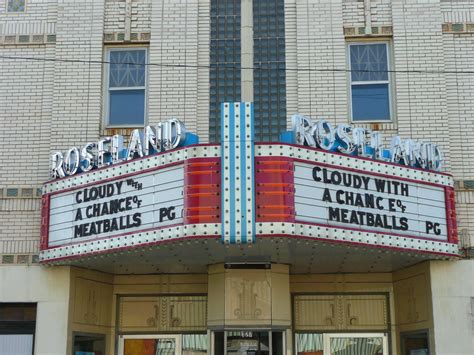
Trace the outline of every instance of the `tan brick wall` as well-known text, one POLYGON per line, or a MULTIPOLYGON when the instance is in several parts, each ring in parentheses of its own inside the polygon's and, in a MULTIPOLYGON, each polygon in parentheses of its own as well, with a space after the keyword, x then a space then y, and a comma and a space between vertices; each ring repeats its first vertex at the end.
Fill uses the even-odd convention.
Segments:
MULTIPOLYGON (((48 177, 49 153, 53 150, 64 150, 73 145, 96 139, 103 133, 103 64, 28 61, 0 59, 0 76, 6 85, 0 85, 0 115, 3 125, 0 135, 2 174, 0 188, 38 188, 48 177)), ((209 89, 209 0, 176 1, 172 0, 131 0, 131 34, 149 34, 139 38, 142 45, 149 46, 152 65, 149 69, 149 122, 154 123, 174 116, 185 121, 189 130, 198 133, 203 143, 208 141, 209 89), (190 67, 169 67, 171 63, 190 67)), ((343 28, 364 28, 367 14, 362 0, 285 0, 288 123, 291 115, 297 112, 339 123, 349 121, 348 73, 323 70, 347 68, 347 39, 343 28), (295 68, 310 68, 319 70, 295 72, 295 68)), ((0 0, 0 55, 100 61, 104 58, 104 35, 125 33, 125 0, 29 0, 26 13, 19 14, 5 14, 5 0, 0 0), (34 36, 44 36, 42 41, 36 43, 34 36)), ((448 170, 453 172, 456 180, 474 180, 474 158, 465 152, 469 150, 468 136, 474 120, 474 81, 471 75, 457 75, 438 73, 398 73, 394 75, 395 105, 395 122, 376 126, 388 136, 399 133, 403 137, 429 140, 440 143, 448 158, 448 170)), ((404 0, 371 0, 370 5, 371 26, 393 28, 393 34, 386 37, 393 45, 394 70, 473 71, 474 33, 447 33, 442 26, 447 23, 469 23, 474 20, 474 3, 467 1, 420 0, 416 2, 404 0)), ((0 238, 21 237, 38 237, 38 226, 31 222, 29 231, 13 234, 0 232, 0 238)), ((27 218, 16 211, 2 210, 6 223, 23 224, 27 218)), ((459 202, 460 226, 468 225, 465 217, 473 210, 472 202, 459 202)), ((373 40, 362 34, 358 40, 373 40)), ((130 45, 122 40, 119 45, 130 45)))

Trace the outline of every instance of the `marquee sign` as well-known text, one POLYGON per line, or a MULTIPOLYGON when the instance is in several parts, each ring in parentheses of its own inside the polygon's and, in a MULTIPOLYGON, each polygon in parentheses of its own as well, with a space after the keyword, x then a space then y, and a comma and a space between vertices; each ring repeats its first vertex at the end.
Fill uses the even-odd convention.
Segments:
POLYGON ((446 218, 445 192, 443 187, 423 183, 391 178, 382 175, 372 174, 364 174, 342 168, 318 164, 311 164, 296 162, 294 176, 295 184, 295 198, 296 220, 339 227, 347 227, 383 233, 395 234, 446 241, 448 240, 446 218))
POLYGON ((441 167, 441 152, 434 146, 415 143, 392 146, 387 153, 376 144, 377 140, 361 141, 358 133, 349 138, 349 128, 339 126, 335 131, 323 123, 303 122, 316 128, 304 132, 298 127, 299 117, 294 131, 283 136, 292 143, 253 143, 253 108, 251 103, 231 103, 222 105, 222 145, 204 144, 187 144, 194 141, 179 121, 170 121, 160 134, 157 129, 134 130, 128 148, 116 149, 120 137, 111 138, 106 147, 100 142, 93 146, 104 149, 73 149, 64 155, 53 155, 52 171, 55 178, 44 185, 40 257, 43 262, 57 262, 68 259, 196 238, 219 239, 226 244, 258 243, 260 237, 300 238, 316 242, 352 244, 403 252, 428 254, 432 257, 453 257, 458 253, 453 181, 450 175, 426 169, 441 167))
POLYGON ((119 179, 111 179, 104 183, 95 183, 53 195, 50 199, 49 228, 49 246, 69 244, 78 240, 83 241, 142 230, 158 228, 172 224, 182 223, 183 197, 183 165, 169 167, 138 175, 119 179))

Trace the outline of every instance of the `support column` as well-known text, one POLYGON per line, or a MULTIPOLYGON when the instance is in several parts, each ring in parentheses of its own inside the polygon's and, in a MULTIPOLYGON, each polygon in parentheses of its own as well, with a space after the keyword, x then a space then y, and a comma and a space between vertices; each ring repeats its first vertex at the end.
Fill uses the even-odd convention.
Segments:
POLYGON ((208 274, 208 304, 213 306, 208 307, 208 327, 212 329, 265 327, 269 328, 276 327, 288 329, 291 325, 291 307, 289 285, 289 265, 273 264, 267 269, 239 269, 225 268, 224 264, 209 265, 208 274))

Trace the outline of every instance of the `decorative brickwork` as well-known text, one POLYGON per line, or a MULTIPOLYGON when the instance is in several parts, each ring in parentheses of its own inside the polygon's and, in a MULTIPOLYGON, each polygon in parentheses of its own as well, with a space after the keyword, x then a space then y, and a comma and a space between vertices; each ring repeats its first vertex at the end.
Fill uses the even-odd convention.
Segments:
POLYGON ((455 33, 453 34, 460 33, 474 33, 474 23, 443 23, 442 26, 443 33, 455 33))
POLYGON ((39 35, 14 35, 0 36, 0 46, 5 45, 22 45, 41 44, 56 43, 56 36, 53 34, 41 34, 39 35))
POLYGON ((344 34, 346 37, 350 37, 373 36, 390 36, 393 34, 393 30, 391 26, 378 26, 376 27, 371 27, 371 33, 366 33, 366 28, 364 27, 344 27, 344 34))
POLYGON ((104 33, 104 44, 115 44, 119 43, 123 44, 128 43, 149 43, 151 35, 149 32, 137 33, 131 33, 130 40, 125 40, 125 34, 123 33, 118 32, 116 33, 104 33))

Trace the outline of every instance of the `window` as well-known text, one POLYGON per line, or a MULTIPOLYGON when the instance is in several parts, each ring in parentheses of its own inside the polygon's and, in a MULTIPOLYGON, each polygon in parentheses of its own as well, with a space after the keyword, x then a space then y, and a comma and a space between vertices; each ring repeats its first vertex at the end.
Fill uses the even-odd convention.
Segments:
POLYGON ((210 59, 211 68, 210 73, 210 109, 209 138, 211 142, 219 142, 221 138, 220 135, 220 104, 223 102, 241 102, 241 43, 240 39, 241 21, 240 13, 241 0, 211 0, 211 20, 210 59))
POLYGON ((390 78, 389 69, 389 57, 388 53, 389 49, 388 43, 380 43, 355 43, 349 45, 351 94, 351 117, 352 121, 387 121, 391 120, 390 78))
POLYGON ((106 339, 105 335, 93 334, 73 334, 73 355, 88 354, 105 354, 105 347, 106 339))
POLYGON ((106 117, 108 126, 124 126, 128 127, 139 126, 143 126, 145 122, 146 106, 147 64, 147 48, 115 48, 108 51, 108 63, 107 84, 106 117))
POLYGON ((0 354, 31 355, 33 352, 36 321, 36 304, 32 303, 0 303, 0 354))
POLYGON ((259 69, 254 69, 254 86, 255 139, 259 141, 278 141, 280 133, 286 131, 286 86, 285 63, 285 33, 284 0, 261 0, 253 2, 254 67, 259 69))
POLYGON ((7 12, 24 12, 26 3, 25 5, 26 0, 8 0, 7 3, 7 12))
POLYGON ((429 349, 428 330, 423 331, 401 334, 401 355, 411 355, 413 354, 418 355, 429 355, 429 349))

